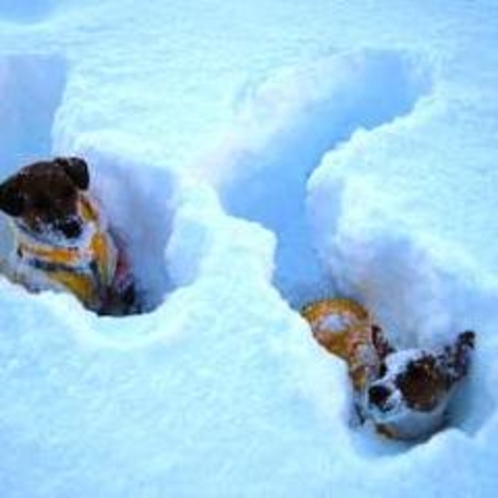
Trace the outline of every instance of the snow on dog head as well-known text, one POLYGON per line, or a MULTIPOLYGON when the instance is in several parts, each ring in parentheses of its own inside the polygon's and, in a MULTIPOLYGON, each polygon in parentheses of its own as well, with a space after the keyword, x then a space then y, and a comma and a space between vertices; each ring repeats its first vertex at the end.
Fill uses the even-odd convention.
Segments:
POLYGON ((429 351, 421 349, 412 349, 391 353, 385 358, 380 367, 379 378, 370 384, 363 394, 361 409, 365 417, 372 420, 379 431, 389 436, 402 439, 418 439, 429 435, 443 426, 448 405, 456 383, 464 377, 468 370, 471 350, 474 346, 474 332, 465 332, 459 335, 454 345, 445 347, 436 351, 429 351))
POLYGON ((78 201, 80 193, 87 190, 90 181, 87 163, 82 159, 77 157, 59 158, 52 160, 46 160, 27 165, 0 185, 0 209, 13 219, 21 232, 42 243, 54 245, 70 245, 83 234, 85 223, 78 211, 78 201))

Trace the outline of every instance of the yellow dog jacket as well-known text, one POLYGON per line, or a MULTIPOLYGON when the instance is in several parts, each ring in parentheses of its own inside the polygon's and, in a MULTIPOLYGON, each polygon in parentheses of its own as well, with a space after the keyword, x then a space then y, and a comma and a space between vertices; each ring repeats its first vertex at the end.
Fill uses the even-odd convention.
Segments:
MULTIPOLYGON (((23 264, 41 273, 49 282, 49 286, 69 291, 76 295, 86 307, 98 311, 104 308, 112 290, 127 271, 127 264, 123 256, 117 248, 105 224, 99 215, 97 208, 87 195, 80 194, 78 201, 78 212, 84 223, 86 232, 77 246, 55 246, 42 243, 24 232, 16 230, 17 238, 17 254, 23 264)), ((26 274, 23 280, 31 290, 41 290, 26 274)))
POLYGON ((380 363, 380 357, 384 355, 384 348, 388 348, 387 344, 382 340, 380 328, 374 324, 368 312, 356 302, 348 299, 325 299, 308 304, 301 311, 302 315, 309 323, 315 339, 330 352, 338 356, 347 362, 349 374, 356 392, 364 389, 368 382, 377 376, 380 363))

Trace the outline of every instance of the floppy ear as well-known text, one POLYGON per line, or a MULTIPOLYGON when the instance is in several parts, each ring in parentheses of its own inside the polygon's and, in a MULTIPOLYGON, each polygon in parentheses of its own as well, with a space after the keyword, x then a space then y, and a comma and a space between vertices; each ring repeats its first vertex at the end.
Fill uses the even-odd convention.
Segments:
POLYGON ((86 190, 89 185, 89 175, 88 166, 85 160, 77 157, 71 157, 69 158, 56 158, 55 163, 63 167, 66 173, 77 187, 82 190, 86 190))
POLYGON ((372 341, 380 361, 383 361, 387 356, 395 351, 385 336, 382 328, 375 324, 371 325, 372 341))
POLYGON ((475 346, 475 333, 471 331, 467 331, 459 334, 454 345, 449 347, 446 347, 443 354, 443 361, 447 369, 450 380, 454 382, 459 380, 466 376, 470 365, 471 353, 475 346))
POLYGON ((475 345, 475 333, 471 331, 466 331, 464 332, 459 334, 458 338, 457 339, 457 348, 462 349, 474 349, 475 345))
POLYGON ((10 216, 17 217, 21 215, 24 207, 24 202, 22 194, 19 191, 17 187, 10 182, 6 182, 0 186, 0 209, 10 216))
POLYGON ((475 333, 471 331, 466 331, 458 335, 456 346, 456 357, 455 361, 456 365, 455 365, 460 378, 461 377, 465 376, 468 370, 470 362, 471 351, 475 348, 475 333))

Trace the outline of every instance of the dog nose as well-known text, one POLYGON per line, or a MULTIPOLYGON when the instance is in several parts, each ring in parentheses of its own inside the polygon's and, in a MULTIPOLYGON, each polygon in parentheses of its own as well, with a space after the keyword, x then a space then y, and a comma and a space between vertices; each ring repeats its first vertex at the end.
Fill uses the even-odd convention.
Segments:
POLYGON ((375 405, 379 407, 379 408, 383 408, 387 400, 391 394, 391 390, 383 385, 375 385, 370 387, 368 393, 370 403, 375 405))
POLYGON ((81 235, 82 230, 81 225, 78 221, 74 220, 66 220, 59 225, 59 228, 66 237, 71 238, 76 238, 81 235))

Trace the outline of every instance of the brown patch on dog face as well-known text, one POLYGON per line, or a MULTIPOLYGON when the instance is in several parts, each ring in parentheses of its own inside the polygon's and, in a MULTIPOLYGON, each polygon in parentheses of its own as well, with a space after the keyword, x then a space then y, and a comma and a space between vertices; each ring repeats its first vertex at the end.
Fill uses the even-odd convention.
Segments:
POLYGON ((53 161, 43 161, 27 166, 0 186, 0 209, 17 219, 24 228, 36 234, 42 234, 47 231, 56 233, 68 238, 73 238, 81 235, 82 223, 77 210, 78 189, 88 188, 88 172, 86 163, 82 160, 77 158, 59 158, 53 161))
POLYGON ((393 396, 397 391, 406 406, 411 409, 422 412, 431 412, 449 392, 453 385, 467 375, 470 359, 470 352, 474 348, 475 334, 471 332, 464 332, 458 336, 453 345, 444 347, 442 350, 430 352, 420 350, 411 360, 406 362, 392 361, 400 356, 395 354, 380 364, 378 378, 368 390, 369 402, 382 410, 388 410, 392 408, 393 396))
POLYGON ((431 356, 426 356, 408 363, 405 371, 401 374, 397 376, 395 383, 401 392, 405 400, 408 407, 420 411, 429 411, 433 410, 439 401, 449 389, 449 384, 448 377, 438 364, 435 357, 431 356))

